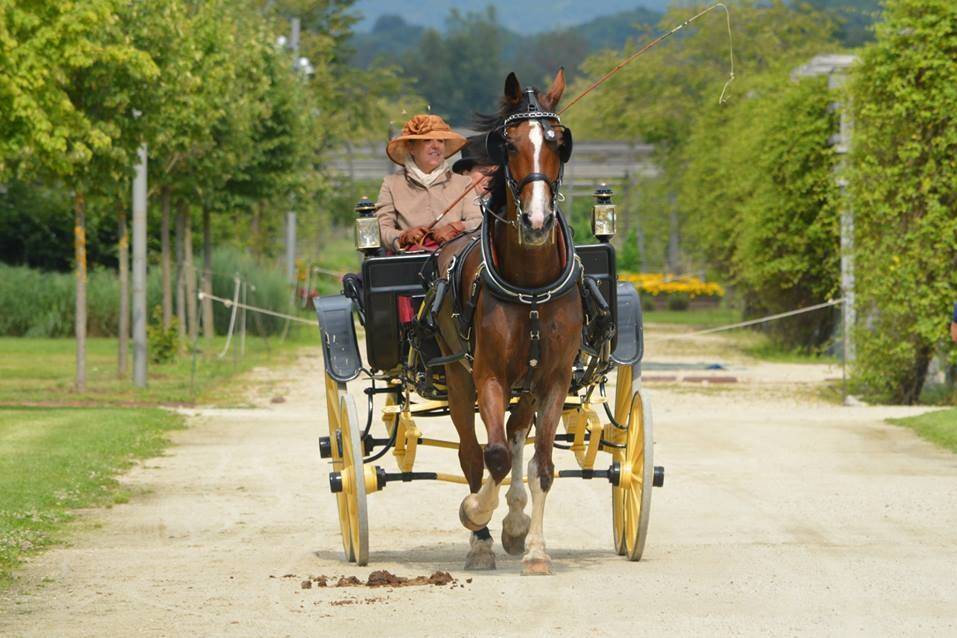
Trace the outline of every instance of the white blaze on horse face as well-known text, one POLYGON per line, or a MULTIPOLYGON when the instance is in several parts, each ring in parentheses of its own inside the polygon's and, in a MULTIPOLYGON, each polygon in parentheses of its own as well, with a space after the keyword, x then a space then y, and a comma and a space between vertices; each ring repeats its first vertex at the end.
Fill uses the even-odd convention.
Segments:
MULTIPOLYGON (((542 181, 535 181, 531 183, 532 189, 531 199, 526 209, 533 229, 537 230, 543 228, 546 214, 548 213, 548 203, 546 183, 542 181)), ((542 173, 541 154, 544 141, 544 136, 541 123, 537 121, 530 121, 529 138, 533 145, 533 172, 542 173)))

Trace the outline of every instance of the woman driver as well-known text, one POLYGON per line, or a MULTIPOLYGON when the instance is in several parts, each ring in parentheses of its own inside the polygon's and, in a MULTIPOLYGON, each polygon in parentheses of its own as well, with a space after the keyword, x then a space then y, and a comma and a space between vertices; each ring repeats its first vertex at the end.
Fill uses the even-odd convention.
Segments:
POLYGON ((465 232, 471 232, 481 224, 482 214, 476 202, 476 193, 460 197, 472 184, 470 177, 453 173, 446 160, 460 150, 466 143, 466 139, 453 131, 439 116, 429 114, 415 116, 405 124, 401 134, 389 142, 386 151, 389 158, 403 169, 385 177, 376 202, 376 213, 384 246, 395 251, 403 250, 422 243, 428 234, 438 243, 443 243, 465 232), (460 200, 449 208, 456 199, 460 200))

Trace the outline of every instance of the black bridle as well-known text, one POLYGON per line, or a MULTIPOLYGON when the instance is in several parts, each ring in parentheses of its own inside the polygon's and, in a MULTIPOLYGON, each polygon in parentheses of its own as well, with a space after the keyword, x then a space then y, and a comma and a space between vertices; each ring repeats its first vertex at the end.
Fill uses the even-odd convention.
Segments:
POLYGON ((563 178, 564 166, 570 158, 573 146, 571 130, 561 125, 561 120, 557 113, 545 110, 541 105, 533 89, 529 88, 524 90, 523 107, 503 120, 502 124, 487 133, 485 142, 487 155, 503 170, 506 185, 510 191, 516 206, 518 219, 523 215, 520 196, 522 189, 530 183, 541 181, 547 184, 551 192, 553 214, 549 220, 554 221, 554 212, 558 210, 559 191, 563 178), (546 174, 539 172, 529 173, 519 181, 514 178, 509 167, 507 148, 509 144, 508 137, 508 128, 516 123, 531 120, 537 121, 542 128, 546 141, 555 142, 555 121, 563 131, 563 142, 559 149, 560 168, 557 178, 553 180, 546 174))

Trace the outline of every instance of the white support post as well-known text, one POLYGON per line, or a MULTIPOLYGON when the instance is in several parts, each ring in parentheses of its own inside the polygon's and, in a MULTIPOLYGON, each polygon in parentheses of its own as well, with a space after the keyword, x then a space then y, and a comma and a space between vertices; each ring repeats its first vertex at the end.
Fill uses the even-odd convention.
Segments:
POLYGON ((297 221, 295 211, 288 211, 286 221, 286 235, 285 239, 286 249, 286 271, 287 279, 292 285, 296 285, 296 270, 295 266, 296 250, 296 230, 297 221))
POLYGON ((133 256, 132 273, 133 301, 132 306, 134 377, 134 385, 144 389, 147 385, 147 210, 147 147, 144 143, 138 150, 138 160, 133 185, 132 201, 133 205, 132 224, 132 248, 133 256))
MULTIPOLYGON (((839 132, 830 138, 840 159, 835 169, 836 182, 840 190, 840 226, 841 268, 840 279, 842 295, 844 300, 842 313, 843 359, 846 364, 853 364, 856 357, 856 350, 854 340, 854 328, 856 324, 854 251, 854 212, 850 199, 847 195, 847 183, 846 174, 847 164, 846 155, 850 152, 852 141, 853 121, 849 104, 834 104, 839 111, 840 122, 839 132)), ((826 75, 828 79, 828 88, 832 91, 839 91, 845 86, 848 69, 859 60, 855 55, 836 54, 816 55, 810 62, 792 71, 792 78, 826 75)))

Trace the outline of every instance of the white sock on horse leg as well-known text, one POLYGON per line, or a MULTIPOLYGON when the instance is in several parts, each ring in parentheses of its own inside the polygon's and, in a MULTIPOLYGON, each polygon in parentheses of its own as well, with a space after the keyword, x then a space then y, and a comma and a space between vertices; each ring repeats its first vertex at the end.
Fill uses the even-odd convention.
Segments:
POLYGON ((543 533, 544 506, 547 493, 542 488, 534 455, 528 465, 527 477, 532 501, 531 523, 526 540, 526 546, 527 550, 523 560, 534 559, 547 559, 543 533))

